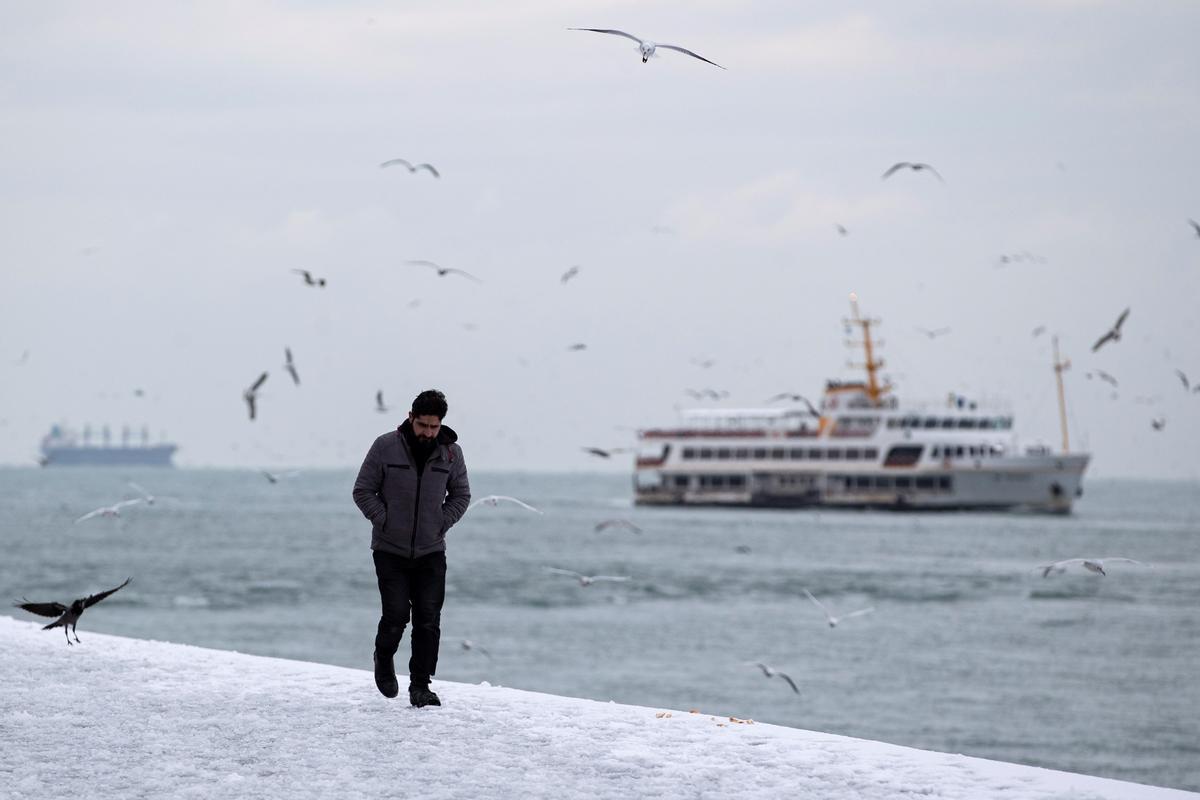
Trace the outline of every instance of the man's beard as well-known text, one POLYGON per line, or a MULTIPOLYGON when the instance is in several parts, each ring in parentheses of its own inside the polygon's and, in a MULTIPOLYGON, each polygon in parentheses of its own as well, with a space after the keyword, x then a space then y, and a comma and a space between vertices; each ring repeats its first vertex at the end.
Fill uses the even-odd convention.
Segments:
POLYGON ((418 435, 414 435, 414 446, 423 454, 427 454, 431 452, 436 445, 436 438, 428 438, 418 435))

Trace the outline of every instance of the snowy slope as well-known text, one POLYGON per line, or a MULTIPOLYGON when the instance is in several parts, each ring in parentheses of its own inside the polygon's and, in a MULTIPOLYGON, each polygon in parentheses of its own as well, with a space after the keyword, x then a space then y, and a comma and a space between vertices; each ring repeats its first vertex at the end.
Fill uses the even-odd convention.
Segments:
POLYGON ((1198 798, 1196 794, 679 711, 618 705, 501 688, 434 681, 446 706, 420 710, 380 697, 366 671, 80 632, 82 644, 68 648, 60 631, 42 632, 36 623, 0 618, 0 798, 208 798, 461 797, 632 798, 645 797, 894 798, 913 795, 940 798, 1198 798))

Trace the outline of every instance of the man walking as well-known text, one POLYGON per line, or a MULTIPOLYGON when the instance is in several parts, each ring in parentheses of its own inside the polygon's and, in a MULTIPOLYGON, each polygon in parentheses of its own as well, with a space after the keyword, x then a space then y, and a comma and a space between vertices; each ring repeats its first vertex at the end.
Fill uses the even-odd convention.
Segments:
POLYGON ((374 670, 377 689, 389 699, 400 692, 393 661, 411 612, 412 621, 409 698, 413 706, 441 705, 438 696, 428 688, 436 669, 440 639, 440 613, 444 601, 446 568, 445 534, 463 515, 469 506, 470 492, 466 468, 456 432, 441 423, 449 408, 442 392, 429 389, 415 397, 407 420, 396 429, 377 437, 366 456, 353 487, 353 500, 372 525, 372 549, 382 608, 375 641, 374 670))

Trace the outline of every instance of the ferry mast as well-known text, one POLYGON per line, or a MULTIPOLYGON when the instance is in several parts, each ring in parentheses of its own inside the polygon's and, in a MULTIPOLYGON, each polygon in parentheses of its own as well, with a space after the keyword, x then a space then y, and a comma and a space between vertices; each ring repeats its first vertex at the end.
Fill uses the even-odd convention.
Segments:
MULTIPOLYGON (((876 359, 874 355, 874 345, 871 334, 871 327, 880 323, 882 320, 862 317, 859 310, 856 293, 851 292, 849 296, 853 317, 842 319, 846 326, 855 325, 861 329, 863 337, 862 343, 864 347, 866 360, 864 364, 857 364, 850 362, 849 367, 865 367, 867 375, 866 393, 872 405, 880 406, 882 396, 892 387, 880 385, 877 373, 880 368, 884 366, 884 359, 876 359)), ((858 342, 847 341, 850 346, 858 342)), ((882 339, 876 344, 883 345, 882 339)))
POLYGON ((1053 340, 1054 362, 1053 366, 1056 378, 1057 392, 1062 438, 1062 452, 1065 454, 1069 452, 1069 444, 1064 389, 1062 373, 1070 368, 1070 360, 1061 360, 1059 355, 1058 338, 1054 335, 1053 340))

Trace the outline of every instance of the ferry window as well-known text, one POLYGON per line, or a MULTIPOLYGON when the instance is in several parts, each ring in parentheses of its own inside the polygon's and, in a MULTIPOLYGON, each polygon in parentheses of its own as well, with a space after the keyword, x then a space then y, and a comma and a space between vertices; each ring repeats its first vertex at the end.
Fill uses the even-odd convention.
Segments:
POLYGON ((753 458, 758 459, 766 459, 767 455, 766 449, 762 448, 757 448, 753 450, 753 458))
POLYGON ((696 452, 694 448, 684 448, 682 452, 682 456, 684 460, 690 460, 696 458, 696 452))
POLYGON ((874 448, 867 448, 864 453, 864 458, 869 460, 873 460, 878 458, 878 450, 874 448))
POLYGON ((733 476, 730 476, 729 481, 730 486, 735 487, 743 487, 745 484, 745 476, 737 475, 733 476))
POLYGON ((842 451, 837 448, 832 448, 827 451, 827 459, 832 460, 840 460, 842 457, 842 451))
POLYGON ((785 458, 786 453, 785 449, 781 448, 773 448, 771 451, 771 458, 775 460, 781 460, 785 458))
POLYGON ((930 429, 937 428, 939 423, 938 419, 934 417, 928 417, 923 420, 923 428, 930 429))
POLYGON ((981 418, 979 421, 979 429, 991 429, 994 427, 994 423, 993 419, 989 418, 981 418))
POLYGON ((978 457, 979 453, 978 448, 974 446, 970 446, 968 449, 968 455, 971 457, 978 457))
POLYGON ((722 460, 728 460, 731 456, 731 450, 728 448, 717 448, 716 455, 717 459, 722 460))
POLYGON ((804 459, 805 451, 801 448, 794 448, 790 450, 789 457, 794 460, 800 460, 804 459))
POLYGON ((895 429, 897 427, 898 421, 896 418, 889 418, 887 421, 887 428, 891 429, 895 429))
POLYGON ((878 489, 890 489, 892 486, 892 479, 887 476, 879 476, 874 478, 874 486, 878 489))
POLYGON ((930 476, 924 477, 916 477, 916 489, 933 490, 935 487, 935 482, 934 478, 930 476))
POLYGON ((954 448, 956 457, 960 458, 964 457, 965 453, 965 448, 962 446, 958 446, 954 448))
POLYGON ((946 429, 950 429, 955 427, 955 420, 952 418, 943 418, 941 421, 941 428, 946 429))
POLYGON ((971 429, 975 427, 975 420, 972 418, 961 418, 958 420, 957 427, 960 429, 971 429))
POLYGON ((952 488, 952 480, 951 476, 939 476, 938 481, 939 490, 950 491, 952 488))
POLYGON ((917 417, 909 417, 906 419, 907 425, 906 427, 913 428, 920 428, 922 423, 921 419, 917 417))
POLYGON ((724 476, 716 475, 712 476, 711 483, 712 487, 718 488, 724 486, 725 480, 724 476))
POLYGON ((869 489, 871 486, 871 478, 868 476, 857 476, 855 479, 855 487, 861 489, 869 489))
POLYGON ((941 449, 939 445, 934 445, 931 451, 931 457, 937 459, 940 455, 940 451, 941 449))
POLYGON ((1000 418, 999 423, 999 427, 1004 430, 1010 429, 1012 425, 1012 417, 1006 417, 1004 418, 1000 418))
POLYGON ((912 478, 905 476, 897 476, 895 480, 895 485, 897 489, 906 489, 911 488, 912 478))
POLYGON ((819 449, 808 449, 808 458, 811 460, 821 460, 823 457, 823 451, 819 449))
POLYGON ((860 450, 853 448, 848 448, 845 452, 845 458, 848 460, 858 460, 860 456, 860 450))
POLYGON ((684 475, 675 475, 674 478, 674 483, 675 487, 680 488, 685 488, 688 486, 689 482, 688 476, 684 475))
POLYGON ((699 458, 702 460, 713 459, 713 450, 710 448, 701 448, 699 451, 699 458))
POLYGON ((890 448, 885 458, 884 463, 884 467, 911 466, 917 463, 923 450, 923 446, 917 445, 899 445, 890 448))
POLYGON ((735 459, 747 459, 749 456, 749 448, 739 448, 735 450, 735 459))

